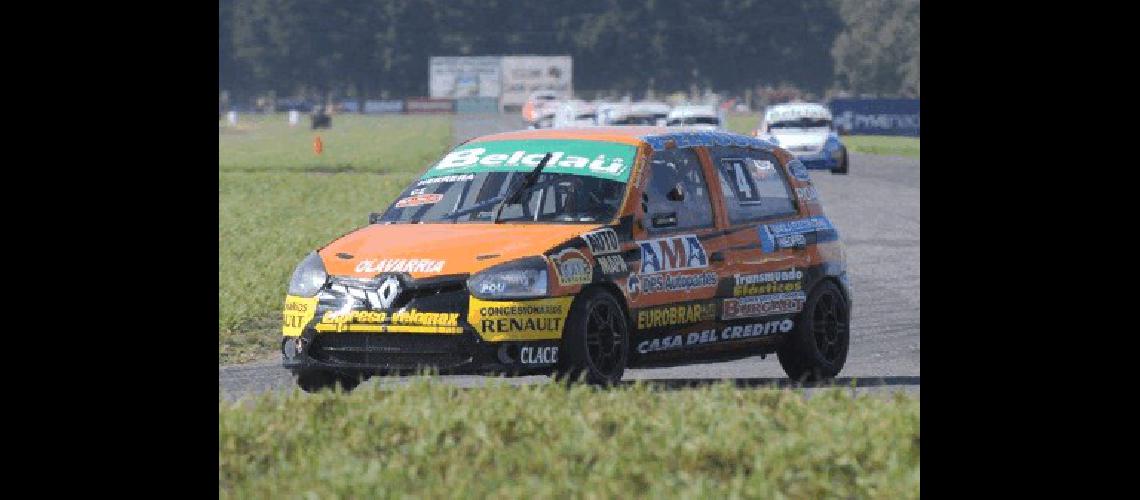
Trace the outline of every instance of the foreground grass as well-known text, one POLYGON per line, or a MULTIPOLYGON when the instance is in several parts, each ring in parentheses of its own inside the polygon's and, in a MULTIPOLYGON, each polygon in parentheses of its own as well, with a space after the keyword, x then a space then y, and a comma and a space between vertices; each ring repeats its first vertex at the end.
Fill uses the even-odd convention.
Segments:
POLYGON ((850 151, 868 154, 902 156, 918 158, 920 154, 920 139, 916 137, 855 135, 841 137, 842 142, 847 145, 850 151))
POLYGON ((611 390, 567 389, 553 384, 465 389, 421 379, 409 386, 387 390, 370 385, 350 394, 264 396, 251 403, 219 403, 219 497, 480 498, 487 497, 592 498, 667 497, 918 498, 919 485, 919 400, 907 396, 852 396, 839 388, 807 398, 791 390, 737 389, 728 384, 669 392, 638 384, 611 390))
POLYGON ((288 127, 286 114, 251 115, 240 115, 238 127, 221 127, 219 133, 219 166, 220 170, 257 171, 303 170, 340 172, 356 171, 393 172, 424 168, 443 154, 450 145, 452 117, 445 115, 408 116, 404 115, 334 115, 332 129, 310 130, 307 115, 297 127, 288 127), (317 134, 321 137, 324 149, 321 155, 314 154, 313 143, 317 134))

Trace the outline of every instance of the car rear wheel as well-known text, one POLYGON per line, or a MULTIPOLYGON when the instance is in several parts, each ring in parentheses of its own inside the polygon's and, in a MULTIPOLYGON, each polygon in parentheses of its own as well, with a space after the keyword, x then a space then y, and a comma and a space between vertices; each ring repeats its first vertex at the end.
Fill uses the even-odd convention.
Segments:
POLYGON ((832 281, 825 281, 814 289, 805 304, 795 329, 783 342, 777 351, 778 360, 790 379, 798 381, 818 381, 833 378, 841 371, 847 356, 850 336, 849 327, 850 308, 839 289, 832 281))
POLYGON ((327 370, 312 369, 301 371, 297 376, 297 383, 300 388, 306 392, 311 393, 334 388, 339 385, 344 392, 349 392, 361 383, 361 377, 346 374, 342 374, 327 370))
POLYGON ((836 174, 842 174, 844 175, 848 173, 849 162, 847 149, 844 146, 841 150, 841 157, 839 163, 835 168, 831 170, 831 173, 836 174))
POLYGON ((555 378, 576 383, 580 378, 589 384, 607 386, 615 384, 621 380, 628 359, 629 325, 623 308, 613 294, 601 288, 591 288, 580 294, 571 309, 565 325, 561 359, 555 378))

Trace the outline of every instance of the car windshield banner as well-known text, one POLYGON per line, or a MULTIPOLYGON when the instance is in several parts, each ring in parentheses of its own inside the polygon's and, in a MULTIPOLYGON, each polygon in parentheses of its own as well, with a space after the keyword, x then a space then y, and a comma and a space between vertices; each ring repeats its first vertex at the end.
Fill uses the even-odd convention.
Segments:
POLYGON ((486 172, 532 171, 548 152, 553 155, 542 172, 589 176, 621 182, 628 181, 637 150, 635 145, 595 141, 534 139, 469 143, 453 150, 425 173, 423 179, 447 175, 486 172))

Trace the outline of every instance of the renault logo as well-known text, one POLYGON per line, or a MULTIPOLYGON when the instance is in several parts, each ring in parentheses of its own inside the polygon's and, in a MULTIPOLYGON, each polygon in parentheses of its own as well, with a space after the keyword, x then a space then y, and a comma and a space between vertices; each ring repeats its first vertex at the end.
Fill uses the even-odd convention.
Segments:
POLYGON ((376 309, 389 309, 399 295, 401 288, 399 280, 394 277, 387 277, 375 291, 369 290, 367 293, 370 304, 376 309))

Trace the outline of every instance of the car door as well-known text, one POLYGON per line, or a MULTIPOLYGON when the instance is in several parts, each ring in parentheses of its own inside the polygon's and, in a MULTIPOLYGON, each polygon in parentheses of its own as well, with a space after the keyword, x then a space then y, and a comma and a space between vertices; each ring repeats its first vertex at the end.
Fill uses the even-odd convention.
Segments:
POLYGON ((802 309, 806 296, 807 273, 811 264, 809 233, 803 230, 805 220, 784 170, 775 155, 764 150, 717 146, 710 148, 710 156, 716 171, 727 218, 727 227, 725 232, 728 274, 718 288, 722 341, 755 340, 789 332, 793 326, 793 317, 802 309))
POLYGON ((714 213, 714 192, 696 150, 688 147, 673 147, 653 152, 648 163, 648 179, 641 193, 642 224, 633 226, 640 262, 633 266, 626 285, 636 331, 631 346, 636 356, 683 351, 700 343, 701 333, 716 328, 717 303, 715 297, 724 259, 724 238, 716 227, 714 213))

